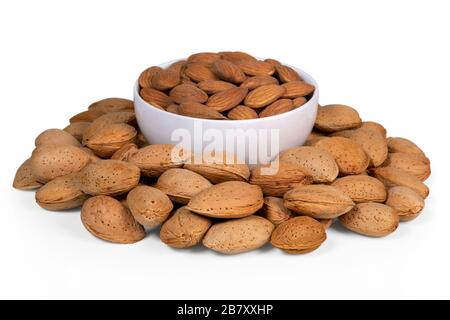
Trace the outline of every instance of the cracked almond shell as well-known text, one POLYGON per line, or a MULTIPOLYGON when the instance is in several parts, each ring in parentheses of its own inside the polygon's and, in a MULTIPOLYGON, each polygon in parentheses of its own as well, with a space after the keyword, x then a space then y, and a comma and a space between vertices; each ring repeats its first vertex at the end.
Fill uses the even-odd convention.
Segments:
POLYGON ((14 179, 13 183, 13 187, 20 190, 29 190, 36 189, 42 186, 43 185, 40 181, 39 183, 33 173, 31 165, 31 161, 32 160, 28 159, 17 169, 14 179))
POLYGON ((333 182, 332 186, 336 187, 350 197, 355 203, 366 202, 384 202, 386 199, 386 189, 383 183, 377 179, 366 175, 353 175, 339 178, 333 182))
POLYGON ((284 204, 284 200, 280 198, 274 197, 269 196, 264 198, 264 205, 260 212, 262 216, 270 221, 276 226, 294 217, 294 215, 291 210, 287 209, 284 204))
POLYGON ((173 208, 173 205, 167 195, 158 189, 150 186, 141 185, 136 187, 130 191, 127 197, 127 204, 133 216, 139 223, 145 227, 152 228, 164 222, 168 217, 173 208))
POLYGON ((94 236, 103 240, 115 243, 124 244, 129 244, 137 242, 145 238, 145 230, 133 217, 129 210, 119 201, 109 196, 97 196, 89 199, 84 203, 81 212, 81 220, 86 229, 94 236))
POLYGON ((201 242, 204 236, 212 224, 211 220, 207 218, 191 212, 184 207, 181 207, 162 225, 160 232, 160 239, 169 246, 175 248, 189 248, 195 246, 201 242))
POLYGON ((239 218, 249 216, 257 212, 262 207, 264 202, 261 187, 238 181, 229 181, 215 185, 207 189, 192 197, 187 206, 187 209, 196 213, 206 216, 216 218, 239 218))
POLYGON ((288 253, 295 254, 302 254, 311 252, 319 248, 326 239, 327 237, 325 230, 322 224, 313 218, 305 216, 300 216, 287 220, 276 227, 272 234, 271 239, 272 245, 288 253))
POLYGON ((425 205, 424 199, 415 191, 410 188, 402 186, 397 186, 389 189, 388 194, 386 205, 390 206, 398 215, 401 221, 409 221, 414 219, 419 216, 423 209, 425 205))
POLYGON ((364 235, 374 237, 381 237, 389 235, 397 229, 399 224, 399 218, 392 208, 386 205, 378 203, 359 203, 352 210, 339 218, 339 220, 343 226, 352 231, 364 235))
POLYGON ((247 252, 258 249, 268 243, 274 227, 272 223, 266 219, 258 216, 251 216, 243 218, 214 224, 207 232, 203 240, 203 245, 210 249, 223 254, 238 254, 247 252))
POLYGON ((299 186, 287 192, 284 196, 284 203, 287 208, 297 213, 319 219, 332 219, 344 214, 352 209, 355 204, 351 198, 339 189, 335 187, 327 185, 302 185, 304 186, 299 186))
POLYGON ((81 180, 81 188, 83 192, 92 195, 108 195, 113 196, 126 193, 138 185, 140 178, 140 171, 138 167, 126 162, 115 160, 101 160, 86 166, 80 174, 81 180))

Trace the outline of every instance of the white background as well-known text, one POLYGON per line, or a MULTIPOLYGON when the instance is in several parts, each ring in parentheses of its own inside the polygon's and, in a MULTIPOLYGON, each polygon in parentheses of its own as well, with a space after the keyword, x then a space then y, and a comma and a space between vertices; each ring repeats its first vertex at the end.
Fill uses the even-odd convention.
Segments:
POLYGON ((375 298, 450 298, 450 214, 448 205, 448 147, 450 52, 448 37, 450 26, 448 1, 233 1, 48 1, 29 1, 18 0, 0 2, 0 84, 2 152, 0 206, 0 298, 148 298, 165 299, 246 298, 250 299, 375 298), (223 256, 201 249, 175 251, 161 244, 155 231, 139 244, 128 246, 113 245, 93 238, 81 225, 78 212, 54 213, 43 211, 34 202, 34 193, 13 190, 11 186, 15 170, 31 153, 35 136, 45 129, 66 126, 70 116, 86 108, 92 101, 111 96, 131 97, 133 84, 141 70, 151 65, 186 56, 195 51, 244 50, 261 57, 272 57, 301 68, 315 77, 321 88, 321 104, 342 103, 356 107, 364 119, 382 122, 389 129, 389 135, 408 137, 420 145, 431 159, 433 174, 427 183, 432 190, 423 215, 411 223, 402 224, 397 233, 383 239, 373 239, 347 233, 337 226, 328 232, 328 240, 317 252, 302 256, 291 256, 270 248, 238 256, 223 256))

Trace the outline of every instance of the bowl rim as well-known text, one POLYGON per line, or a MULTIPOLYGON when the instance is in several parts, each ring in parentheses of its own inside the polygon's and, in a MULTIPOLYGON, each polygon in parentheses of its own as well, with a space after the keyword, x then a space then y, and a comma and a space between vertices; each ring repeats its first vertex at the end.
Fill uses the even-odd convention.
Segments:
MULTIPOLYGON (((308 78, 306 82, 315 86, 315 89, 313 94, 309 101, 303 105, 290 111, 276 115, 262 118, 253 119, 231 120, 205 119, 186 116, 173 113, 161 109, 149 103, 142 98, 139 91, 140 87, 139 82, 139 78, 136 80, 134 88, 134 103, 136 108, 136 99, 139 99, 141 104, 147 105, 148 107, 152 108, 158 112, 163 113, 170 118, 192 119, 192 121, 199 121, 203 123, 237 123, 241 124, 246 123, 250 124, 253 123, 261 123, 272 120, 277 119, 281 119, 287 117, 291 115, 295 112, 306 112, 305 110, 315 99, 318 104, 319 89, 318 85, 314 78, 308 73, 301 69, 288 64, 282 63, 284 65, 292 68, 299 73, 302 78, 308 78)), ((165 68, 172 64, 187 59, 176 59, 158 65, 158 67, 165 68)))

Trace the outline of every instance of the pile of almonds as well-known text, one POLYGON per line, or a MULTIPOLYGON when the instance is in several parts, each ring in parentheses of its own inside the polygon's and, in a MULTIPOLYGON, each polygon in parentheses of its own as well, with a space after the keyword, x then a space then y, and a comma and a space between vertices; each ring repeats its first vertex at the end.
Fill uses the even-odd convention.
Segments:
POLYGON ((304 145, 281 152, 277 158, 279 169, 275 175, 263 175, 263 166, 250 169, 246 164, 239 164, 217 153, 198 164, 188 161, 191 156, 186 150, 175 149, 180 157, 173 158, 174 145, 148 145, 136 124, 132 100, 110 98, 92 104, 88 110, 74 116, 65 130, 53 129, 44 131, 35 140, 36 147, 30 158, 21 165, 16 174, 13 186, 18 189, 37 189, 36 200, 41 207, 50 210, 64 210, 81 207, 81 220, 85 228, 95 237, 115 243, 134 243, 143 239, 151 229, 161 225, 160 238, 167 245, 176 248, 189 248, 201 243, 206 247, 224 254, 242 253, 259 248, 270 242, 273 246, 290 253, 306 253, 317 249, 327 239, 326 230, 336 220, 349 230, 366 236, 379 237, 389 235, 399 227, 399 221, 410 221, 420 214, 429 191, 424 182, 430 175, 430 161, 418 146, 404 138, 386 138, 386 129, 376 122, 362 122, 357 111, 345 105, 327 105, 319 108, 314 130, 304 145))
POLYGON ((143 99, 155 107, 180 115, 198 118, 220 120, 246 120, 273 116, 293 110, 305 104, 310 98, 315 90, 314 86, 304 81, 295 70, 273 59, 259 60, 245 52, 223 52, 217 53, 203 52, 191 55, 188 59, 175 62, 165 69, 155 66, 147 69, 139 76, 140 94, 143 99))

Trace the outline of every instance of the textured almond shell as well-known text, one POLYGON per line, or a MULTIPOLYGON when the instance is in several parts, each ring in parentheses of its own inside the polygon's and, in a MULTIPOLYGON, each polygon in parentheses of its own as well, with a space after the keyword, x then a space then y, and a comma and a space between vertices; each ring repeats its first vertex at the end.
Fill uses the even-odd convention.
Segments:
POLYGON ((264 205, 260 212, 262 216, 270 221, 276 226, 294 217, 293 213, 285 207, 283 199, 275 197, 269 197, 264 197, 264 205))
POLYGON ((81 173, 81 188, 83 192, 92 195, 119 195, 127 192, 139 184, 140 176, 140 171, 138 167, 126 162, 115 160, 103 160, 93 163, 92 163, 85 167, 81 173))
POLYGON ((55 178, 46 184, 37 191, 35 197, 38 204, 43 208, 50 210, 65 210, 79 207, 88 199, 88 195, 84 194, 81 190, 80 178, 78 173, 77 173, 55 178))
POLYGON ((319 148, 323 149, 333 155, 339 168, 340 173, 344 175, 353 174, 359 174, 365 171, 368 167, 370 162, 369 158, 361 146, 353 141, 347 138, 339 137, 329 137, 331 138, 322 139, 316 142, 315 146, 319 148))
POLYGON ((388 188, 396 186, 403 186, 408 187, 416 191, 421 197, 425 199, 429 194, 429 190, 427 186, 421 181, 416 177, 400 169, 395 168, 391 167, 380 167, 371 170, 371 174, 376 178, 383 182, 386 186, 388 188))
POLYGON ((424 152, 413 142, 405 138, 395 137, 391 137, 387 139, 388 144, 389 152, 393 153, 398 152, 409 153, 416 154, 421 156, 426 157, 424 152))
POLYGON ((390 153, 387 160, 384 165, 400 169, 416 177, 421 181, 425 181, 431 174, 430 161, 426 158, 424 156, 411 153, 403 153, 400 152, 396 153, 390 153))
POLYGON ((142 185, 136 187, 130 191, 127 197, 127 204, 134 218, 142 225, 149 228, 152 228, 164 222, 168 217, 173 208, 173 205, 167 195, 158 189, 148 186, 142 185))
POLYGON ((335 187, 327 185, 305 185, 303 186, 299 186, 288 192, 284 195, 284 203, 287 208, 295 212, 315 218, 320 219, 332 219, 344 214, 353 208, 354 204, 353 200, 339 189, 335 187))
POLYGON ((31 166, 33 174, 37 180, 37 181, 45 183, 59 176, 63 176, 81 171, 90 161, 90 158, 88 154, 80 148, 70 145, 45 145, 36 148, 33 152, 31 158, 31 166))
POLYGON ((48 129, 43 132, 36 138, 35 142, 35 146, 37 147, 45 145, 72 145, 76 147, 81 147, 80 142, 73 136, 67 132, 59 129, 48 129))
POLYGON ((162 226, 160 232, 160 237, 163 242, 173 248, 187 248, 195 246, 201 242, 204 236, 212 224, 210 219, 191 212, 184 207, 182 207, 176 211, 174 215, 169 218, 162 226))
POLYGON ((361 128, 364 129, 369 129, 375 131, 380 134, 383 138, 386 138, 387 132, 387 130, 380 124, 376 122, 370 121, 364 121, 366 122, 362 122, 361 128))
POLYGON ((368 236, 379 237, 387 236, 396 230, 399 224, 399 218, 392 208, 386 205, 378 203, 359 203, 352 210, 343 216, 339 217, 339 221, 348 229, 357 233, 368 236))
POLYGON ((389 189, 386 204, 389 206, 398 214, 401 221, 409 221, 415 219, 422 211, 425 205, 424 199, 415 191, 410 188, 402 186, 397 186, 389 189))
POLYGON ((386 199, 386 189, 383 183, 377 179, 366 175, 354 175, 340 178, 334 181, 332 185, 338 188, 352 199, 355 203, 366 202, 384 202, 386 199))
POLYGON ((223 254, 237 254, 251 251, 259 248, 265 245, 269 240, 274 228, 273 224, 269 221, 259 216, 251 216, 243 218, 215 224, 212 226, 206 234, 203 240, 203 245, 208 248, 223 254))
POLYGON ((133 143, 130 143, 123 146, 114 153, 111 157, 112 160, 127 161, 128 161, 129 157, 137 152, 139 148, 138 147, 137 145, 133 143))
POLYGON ((348 106, 342 105, 327 105, 318 109, 317 117, 315 123, 315 127, 319 130, 327 132, 333 132, 343 130, 356 128, 361 125, 361 119, 357 111, 353 108, 348 106))
POLYGON ((305 216, 301 216, 290 219, 277 226, 272 234, 271 239, 272 245, 289 253, 297 253, 295 254, 307 253, 315 250, 326 240, 327 236, 323 225, 315 219, 305 216))
POLYGON ((84 133, 86 129, 90 126, 91 122, 75 122, 68 125, 68 126, 64 128, 64 132, 65 131, 70 134, 74 137, 80 142, 82 141, 82 138, 84 133))
POLYGON ((42 183, 38 182, 32 171, 31 163, 31 159, 27 159, 17 170, 14 179, 13 183, 13 187, 20 190, 30 190, 38 188, 42 186, 42 183))
POLYGON ((237 181, 230 181, 215 185, 201 192, 193 197, 189 202, 186 209, 205 216, 219 218, 239 218, 251 215, 257 212, 263 205, 263 194, 260 187, 248 184, 248 183, 237 181))
POLYGON ((157 145, 150 145, 140 149, 134 154, 129 157, 129 162, 139 167, 143 175, 149 177, 159 177, 162 173, 171 168, 182 167, 187 155, 184 151, 171 144, 161 144, 157 145), (172 158, 172 152, 174 156, 172 158))
POLYGON ((187 204, 191 198, 200 192, 206 190, 213 185, 206 179, 200 175, 192 171, 184 169, 174 168, 166 171, 160 176, 155 186, 160 190, 169 196, 172 201, 183 204, 187 204))
POLYGON ((83 143, 89 148, 94 151, 95 154, 103 158, 107 158, 111 157, 114 153, 124 146, 134 142, 137 136, 137 132, 135 128, 127 124, 121 123, 119 124, 112 124, 104 127, 100 129, 93 135, 87 139, 83 139, 83 143))
POLYGON ((325 183, 334 181, 338 175, 339 169, 332 155, 325 150, 310 146, 302 146, 300 147, 295 147, 282 152, 279 157, 280 162, 290 163, 296 166, 306 174, 311 176, 316 183, 325 183))
POLYGON ((112 112, 127 111, 133 111, 134 109, 134 102, 131 100, 122 98, 118 98, 112 97, 114 98, 108 98, 97 101, 91 104, 88 109, 92 111, 100 111, 106 113, 112 112))
POLYGON ((137 223, 127 208, 120 202, 112 197, 104 196, 97 196, 89 199, 84 203, 81 212, 81 219, 83 224, 88 231, 95 236, 103 240, 115 243, 128 244, 134 243, 142 240, 145 236, 145 231, 143 227, 137 223))
POLYGON ((312 177, 304 173, 301 169, 294 165, 283 163, 273 164, 278 167, 276 174, 268 174, 264 172, 264 168, 268 170, 269 166, 260 166, 253 169, 249 183, 260 186, 265 196, 282 197, 286 192, 299 185, 311 184, 313 181, 312 177))

